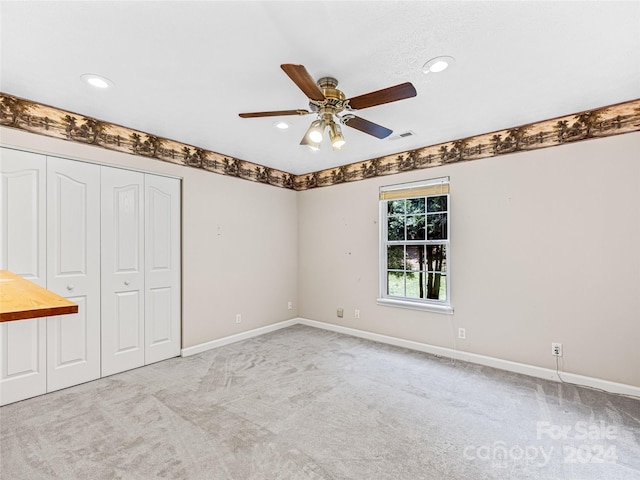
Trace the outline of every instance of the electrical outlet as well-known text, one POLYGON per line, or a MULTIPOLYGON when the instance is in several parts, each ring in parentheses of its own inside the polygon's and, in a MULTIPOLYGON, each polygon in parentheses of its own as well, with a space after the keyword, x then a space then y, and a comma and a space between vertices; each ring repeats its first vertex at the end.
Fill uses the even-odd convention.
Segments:
POLYGON ((236 322, 237 324, 241 323, 242 320, 241 315, 242 314, 236 314, 236 322))
POLYGON ((562 344, 560 343, 552 343, 552 355, 555 356, 562 356, 562 344))
POLYGON ((293 308, 293 304, 290 300, 287 305, 288 309, 291 310, 293 308))
POLYGON ((466 339, 466 329, 464 328, 458 328, 458 338, 461 339, 466 339))
POLYGON ((354 316, 356 318, 360 318, 360 311, 359 309, 355 309, 354 316))
POLYGON ((337 311, 337 317, 342 318, 343 318, 344 314, 344 312, 343 308, 338 308, 337 311))

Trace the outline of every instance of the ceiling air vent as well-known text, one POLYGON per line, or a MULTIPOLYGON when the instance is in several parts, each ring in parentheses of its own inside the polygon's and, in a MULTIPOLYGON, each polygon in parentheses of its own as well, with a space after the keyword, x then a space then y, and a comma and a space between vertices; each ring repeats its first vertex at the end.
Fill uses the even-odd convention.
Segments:
POLYGON ((391 136, 387 139, 392 140, 397 140, 412 136, 416 135, 415 134, 415 132, 411 131, 407 131, 396 135, 391 136))

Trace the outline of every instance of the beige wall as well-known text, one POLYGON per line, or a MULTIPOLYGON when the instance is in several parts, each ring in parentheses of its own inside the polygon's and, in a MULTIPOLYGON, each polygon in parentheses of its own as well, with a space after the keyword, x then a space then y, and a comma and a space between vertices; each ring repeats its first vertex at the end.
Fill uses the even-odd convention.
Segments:
POLYGON ((99 163, 182 177, 183 213, 183 347, 188 347, 295 317, 297 292, 297 221, 295 192, 236 179, 185 167, 0 127, 0 144, 63 157, 88 160, 99 163), (235 324, 236 313, 242 314, 242 324, 235 324), (294 301, 294 310, 287 310, 287 301, 294 301))
POLYGON ((3 145, 183 177, 183 347, 188 347, 297 316, 547 368, 555 368, 555 359, 550 354, 551 341, 564 343, 562 370, 640 387, 640 160, 640 133, 631 134, 408 173, 297 193, 192 169, 0 127, 0 141, 3 145), (450 175, 451 179, 452 316, 377 305, 378 287, 378 186, 450 175), (457 327, 466 327, 467 340, 455 340, 457 327), (336 307, 345 308, 345 319, 336 318, 336 307), (243 323, 235 325, 235 313, 243 314, 243 323), (361 309, 361 319, 353 318, 353 309, 361 309), (294 310, 286 310, 289 301, 294 301, 294 310))
POLYGON ((550 355, 552 341, 564 343, 563 371, 640 386, 640 184, 640 132, 553 148, 452 165, 298 193, 299 313, 301 317, 542 367, 555 368, 555 357, 550 355), (449 175, 451 180, 451 259, 453 316, 377 305, 378 287, 378 186, 449 175), (456 340, 458 327, 466 328, 467 340, 456 340), (336 307, 345 308, 345 318, 336 318, 336 307), (354 319, 355 308, 361 309, 361 319, 354 319))

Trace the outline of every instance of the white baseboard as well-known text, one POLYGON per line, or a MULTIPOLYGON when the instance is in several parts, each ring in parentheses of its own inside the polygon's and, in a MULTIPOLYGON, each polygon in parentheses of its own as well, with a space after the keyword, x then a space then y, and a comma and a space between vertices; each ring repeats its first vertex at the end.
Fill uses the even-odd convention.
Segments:
MULTIPOLYGON (((553 381, 561 381, 555 370, 496 358, 422 343, 332 324, 302 318, 298 318, 296 323, 353 336, 435 355, 473 363, 553 381)), ((563 381, 569 383, 600 389, 609 392, 640 397, 640 387, 608 381, 602 379, 564 372, 560 372, 563 381)))
POLYGON ((194 355, 209 350, 217 348, 233 343, 251 338, 294 325, 299 323, 299 319, 296 318, 284 321, 247 331, 218 339, 182 349, 181 352, 181 356, 184 357, 194 355))
MULTIPOLYGON (((268 333, 297 324, 323 329, 422 352, 491 367, 553 381, 561 381, 555 370, 462 351, 398 338, 328 323, 302 318, 295 318, 190 347, 182 349, 181 353, 183 357, 189 356, 268 333)), ((563 381, 569 383, 600 389, 613 393, 640 397, 640 387, 618 383, 592 377, 564 372, 560 372, 563 381)))

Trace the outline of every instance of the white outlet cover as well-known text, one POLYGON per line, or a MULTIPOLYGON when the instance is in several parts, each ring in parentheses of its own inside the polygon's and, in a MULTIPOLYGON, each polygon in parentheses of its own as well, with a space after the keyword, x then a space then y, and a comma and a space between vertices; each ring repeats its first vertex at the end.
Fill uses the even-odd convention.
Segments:
POLYGON ((561 357, 562 355, 563 357, 563 351, 562 344, 560 343, 552 343, 552 355, 561 357))

